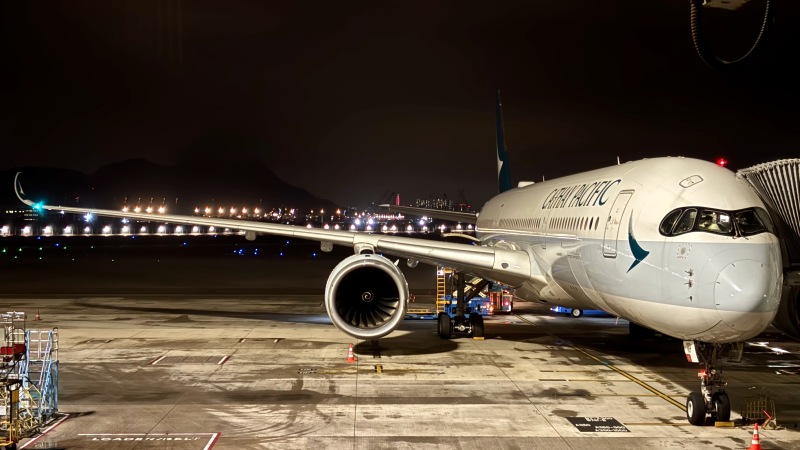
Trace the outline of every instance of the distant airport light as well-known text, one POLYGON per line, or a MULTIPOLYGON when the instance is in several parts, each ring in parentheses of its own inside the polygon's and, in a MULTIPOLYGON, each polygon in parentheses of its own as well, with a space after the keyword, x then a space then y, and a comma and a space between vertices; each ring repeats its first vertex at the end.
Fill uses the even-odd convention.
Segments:
POLYGON ((373 231, 373 227, 371 225, 367 225, 366 227, 366 231, 373 231))
POLYGON ((47 236, 51 236, 53 234, 53 230, 51 226, 46 226, 43 231, 43 234, 47 236))
POLYGON ((211 212, 211 208, 207 206, 208 207, 205 207, 204 211, 206 215, 210 214, 211 212))
POLYGON ((104 234, 110 234, 111 232, 111 227, 108 225, 107 225, 103 227, 102 232, 104 234))
POLYGON ((126 225, 122 227, 121 232, 123 234, 129 234, 130 230, 130 227, 127 225, 126 225))
POLYGON ((142 226, 140 229, 140 233, 147 233, 147 228, 146 226, 142 226))
POLYGON ((129 209, 127 205, 125 205, 124 207, 123 205, 122 211, 124 212, 128 212, 129 209))
POLYGON ((725 167, 728 163, 728 160, 727 160, 724 158, 718 158, 715 163, 721 167, 725 167))
POLYGON ((66 226, 64 229, 64 234, 69 235, 70 235, 73 233, 73 229, 72 226, 66 226))
POLYGON ((148 206, 146 209, 147 214, 148 213, 152 213, 153 211, 153 210, 152 206, 148 206))
POLYGON ((406 230, 407 232, 411 232, 413 231, 413 227, 410 223, 409 225, 407 225, 406 230))
POLYGON ((309 224, 307 224, 307 228, 309 229, 313 227, 312 226, 309 222, 309 224))
POLYGON ((182 234, 183 232, 183 227, 181 226, 176 226, 175 229, 175 234, 182 234))
POLYGON ((254 210, 254 214, 258 215, 260 214, 260 210, 259 208, 255 208, 254 210))
POLYGON ((242 214, 246 214, 245 215, 248 213, 248 209, 243 207, 242 210, 242 214))
POLYGON ((192 231, 192 233, 199 233, 200 231, 200 230, 199 226, 193 226, 192 231))
POLYGON ((224 208, 222 207, 221 206, 218 210, 218 214, 222 215, 223 213, 224 215, 224 208))
POLYGON ((88 213, 84 215, 85 222, 86 220, 87 222, 92 220, 92 214, 90 213, 88 213))
POLYGON ((210 232, 208 233, 213 233, 215 232, 215 228, 214 226, 210 226, 208 231, 210 232))
POLYGON ((137 205, 137 206, 134 207, 134 212, 138 213, 141 212, 141 207, 137 205))
POLYGON ((158 233, 160 233, 162 234, 166 232, 166 227, 164 225, 160 225, 158 228, 158 233))
POLYGON ((323 228, 326 230, 330 229, 330 228, 329 224, 324 224, 323 228))
POLYGON ((353 224, 350 225, 350 230, 352 231, 356 231, 357 227, 356 229, 356 226, 353 224))
POLYGON ((91 232, 91 228, 88 226, 86 226, 83 231, 84 231, 84 234, 90 234, 91 232))
POLYGON ((4 227, 0 228, 0 235, 7 236, 10 234, 9 226, 2 226, 4 227))
POLYGON ((158 208, 158 213, 159 213, 163 214, 166 210, 166 209, 163 205, 158 208))

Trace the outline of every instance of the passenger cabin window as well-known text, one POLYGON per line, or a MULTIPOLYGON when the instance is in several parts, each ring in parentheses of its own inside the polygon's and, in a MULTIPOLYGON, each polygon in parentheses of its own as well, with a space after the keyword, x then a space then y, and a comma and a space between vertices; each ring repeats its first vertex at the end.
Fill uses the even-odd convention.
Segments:
POLYGON ((698 231, 727 236, 749 236, 765 232, 774 232, 772 224, 766 211, 760 208, 750 208, 732 212, 706 208, 688 207, 674 210, 666 215, 659 226, 660 234, 667 236, 675 236, 690 232, 698 231))

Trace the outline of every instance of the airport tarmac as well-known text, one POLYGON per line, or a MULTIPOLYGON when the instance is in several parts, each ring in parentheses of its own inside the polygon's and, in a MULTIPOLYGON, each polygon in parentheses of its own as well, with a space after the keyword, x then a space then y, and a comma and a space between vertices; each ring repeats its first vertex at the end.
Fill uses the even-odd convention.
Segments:
MULTIPOLYGON (((1 260, 5 282, 0 301, 3 311, 27 311, 29 329, 59 329, 59 418, 39 436, 22 440, 20 449, 238 449, 374 448, 623 449, 748 449, 754 426, 739 422, 732 428, 688 425, 683 407, 687 393, 699 389, 698 366, 685 361, 680 342, 662 337, 636 341, 627 336, 627 322, 610 317, 566 318, 533 303, 516 302, 516 314, 486 318, 486 339, 439 339, 433 320, 406 320, 395 333, 377 341, 356 341, 332 327, 321 303, 326 272, 342 257, 336 254, 282 259, 273 255, 244 258, 214 254, 235 255, 240 243, 230 243, 186 255, 186 248, 167 251, 112 246, 111 251, 82 248, 73 241, 68 254, 52 242, 33 257, 1 260), (349 344, 354 344, 356 362, 347 362, 349 344)), ((800 344, 770 330, 747 345, 742 364, 724 366, 735 420, 745 400, 766 390, 776 405, 779 430, 760 430, 763 449, 799 449, 800 441, 800 344)), ((420 267, 406 272, 419 308, 432 302, 433 272, 420 267)))
MULTIPOLYGON (((108 449, 399 448, 601 449, 686 448, 747 449, 751 443, 752 425, 723 428, 690 426, 681 407, 689 390, 697 388, 696 367, 682 361, 680 342, 663 339, 631 343, 624 325, 613 318, 573 318, 553 315, 536 305, 519 303, 516 315, 487 318, 485 341, 465 337, 444 341, 435 334, 436 321, 406 320, 399 330, 378 341, 357 342, 331 327, 318 294, 235 297, 156 296, 57 298, 3 298, 5 309, 40 313, 43 321, 29 321, 29 329, 59 328, 59 407, 63 420, 38 438, 22 440, 20 448, 108 449), (356 363, 347 363, 348 346, 355 343, 356 363), (584 431, 589 425, 601 431, 584 431)), ((754 387, 766 387, 778 403, 778 420, 785 430, 761 430, 762 449, 800 449, 800 378, 798 374, 800 344, 784 342, 781 347, 791 353, 773 354, 751 345, 741 367, 726 367, 734 411, 754 387), (779 362, 789 369, 783 374, 765 365, 779 362)))

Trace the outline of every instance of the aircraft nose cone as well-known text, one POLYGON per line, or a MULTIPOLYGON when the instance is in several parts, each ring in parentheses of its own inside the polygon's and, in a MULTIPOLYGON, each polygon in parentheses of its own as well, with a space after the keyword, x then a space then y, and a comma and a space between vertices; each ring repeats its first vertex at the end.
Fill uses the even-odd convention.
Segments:
POLYGON ((714 295, 716 307, 724 322, 730 327, 739 331, 747 331, 760 326, 757 316, 771 308, 777 280, 774 273, 762 262, 751 260, 740 260, 728 265, 721 270, 717 278, 714 290, 714 295))

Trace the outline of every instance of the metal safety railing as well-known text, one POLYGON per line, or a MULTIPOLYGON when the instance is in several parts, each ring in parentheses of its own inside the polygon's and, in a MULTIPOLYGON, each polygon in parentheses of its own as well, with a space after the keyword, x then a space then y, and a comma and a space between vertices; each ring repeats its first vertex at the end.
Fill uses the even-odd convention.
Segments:
POLYGON ((778 427, 777 422, 777 414, 774 400, 770 396, 767 390, 762 388, 758 396, 744 398, 742 405, 742 419, 747 422, 757 422, 761 424, 764 429, 775 429, 778 427))
POLYGON ((0 364, 0 446, 14 445, 20 437, 32 435, 43 425, 50 421, 58 410, 58 330, 26 330, 26 316, 24 312, 0 313, 0 325, 3 329, 0 364))

